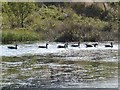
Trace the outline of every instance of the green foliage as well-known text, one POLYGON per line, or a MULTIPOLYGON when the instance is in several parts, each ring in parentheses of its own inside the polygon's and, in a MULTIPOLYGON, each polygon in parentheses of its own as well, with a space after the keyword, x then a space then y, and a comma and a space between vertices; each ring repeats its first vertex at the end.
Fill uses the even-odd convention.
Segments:
POLYGON ((3 3, 3 16, 2 24, 3 32, 3 36, 2 40, 4 43, 8 43, 16 41, 26 41, 39 40, 58 41, 91 41, 110 40, 116 40, 117 36, 118 28, 117 23, 118 25, 118 16, 117 18, 118 10, 117 11, 118 4, 116 3, 107 3, 107 5, 104 3, 96 3, 89 5, 89 3, 40 3, 16 3, 11 2, 7 3, 3 3), (21 28, 22 26, 22 29, 18 29, 21 28))
POLYGON ((17 23, 17 27, 24 27, 24 21, 29 14, 34 10, 35 10, 35 6, 34 3, 26 2, 20 2, 22 3, 14 2, 15 3, 11 2, 7 2, 9 3, 4 3, 3 6, 2 10, 3 8, 3 13, 6 13, 8 16, 9 22, 10 20, 12 24, 11 23, 11 27, 14 27, 14 24, 12 22, 16 22, 17 23))
POLYGON ((2 43, 10 43, 17 42, 20 41, 18 42, 30 41, 39 40, 41 36, 38 35, 38 34, 31 31, 29 31, 24 29, 21 29, 17 30, 3 30, 2 33, 2 43))

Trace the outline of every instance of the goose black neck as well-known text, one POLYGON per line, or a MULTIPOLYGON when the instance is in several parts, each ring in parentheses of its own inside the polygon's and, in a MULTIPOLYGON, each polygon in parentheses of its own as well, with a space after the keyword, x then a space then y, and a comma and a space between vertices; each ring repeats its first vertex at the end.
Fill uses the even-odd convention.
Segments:
POLYGON ((48 44, 46 44, 46 48, 48 48, 48 44))
POLYGON ((113 46, 113 43, 111 41, 111 46, 113 46))
POLYGON ((16 50, 17 49, 17 45, 15 45, 16 50))
POLYGON ((68 46, 67 44, 64 45, 66 49, 68 46))

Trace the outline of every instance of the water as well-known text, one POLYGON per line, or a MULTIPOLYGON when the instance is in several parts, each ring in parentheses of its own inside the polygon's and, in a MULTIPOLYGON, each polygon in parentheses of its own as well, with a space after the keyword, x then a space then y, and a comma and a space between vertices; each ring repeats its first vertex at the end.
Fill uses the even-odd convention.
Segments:
MULTIPOLYGON (((111 44, 109 43, 99 43, 99 44, 96 48, 94 47, 87 48, 85 47, 85 43, 81 43, 80 47, 71 47, 70 44, 69 44, 67 49, 61 49, 57 48, 58 45, 62 45, 64 44, 60 43, 51 42, 50 44, 49 42, 48 49, 46 49, 38 48, 39 45, 44 45, 45 47, 45 43, 41 43, 27 44, 20 44, 18 45, 18 49, 16 50, 6 48, 9 46, 13 46, 11 45, 0 45, 0 51, 2 51, 0 54, 0 56, 19 56, 32 55, 51 54, 57 53, 57 54, 61 53, 60 54, 62 53, 74 51, 89 50, 118 50, 118 44, 114 44, 114 47, 112 48, 109 47, 107 48, 104 47, 105 44, 111 44)), ((90 43, 91 45, 91 42, 90 43)))
POLYGON ((16 57, 10 57, 12 58, 7 57, 3 57, 2 70, 3 71, 2 74, 3 80, 2 84, 6 85, 10 85, 11 88, 28 86, 32 86, 36 87, 40 86, 44 88, 86 88, 117 88, 118 86, 118 68, 117 63, 109 62, 105 62, 95 61, 97 62, 89 61, 71 61, 69 60, 65 61, 60 59, 50 58, 46 57, 32 56, 30 57, 20 57, 22 58, 16 57), (7 62, 4 60, 8 59, 12 61, 7 62), (15 60, 17 61, 14 61, 15 60))
MULTIPOLYGON (((60 45, 64 45, 61 43, 50 42, 48 46, 48 49, 41 49, 37 47, 40 45, 45 45, 45 43, 24 44, 19 44, 17 50, 12 50, 7 48, 7 46, 12 46, 10 45, 1 45, 0 48, 1 51, 0 56, 2 56, 2 74, 1 74, 3 78, 1 85, 4 87, 18 88, 19 87, 27 87, 31 86, 35 87, 52 88, 117 88, 118 86, 118 56, 118 44, 116 43, 115 42, 113 48, 105 48, 104 45, 110 43, 99 43, 98 47, 87 48, 85 47, 85 43, 81 43, 80 47, 76 47, 74 48, 70 46, 72 43, 69 44, 68 48, 64 49, 58 49, 57 46, 60 45)), ((91 43, 93 42, 88 42, 91 43)))

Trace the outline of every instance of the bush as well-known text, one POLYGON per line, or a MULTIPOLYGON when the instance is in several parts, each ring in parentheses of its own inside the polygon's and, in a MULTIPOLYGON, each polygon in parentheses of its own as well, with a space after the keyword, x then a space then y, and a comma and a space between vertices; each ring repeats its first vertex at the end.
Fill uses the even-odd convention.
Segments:
POLYGON ((55 41, 60 42, 70 42, 79 41, 79 37, 78 37, 73 34, 67 33, 65 31, 65 33, 58 37, 55 41))

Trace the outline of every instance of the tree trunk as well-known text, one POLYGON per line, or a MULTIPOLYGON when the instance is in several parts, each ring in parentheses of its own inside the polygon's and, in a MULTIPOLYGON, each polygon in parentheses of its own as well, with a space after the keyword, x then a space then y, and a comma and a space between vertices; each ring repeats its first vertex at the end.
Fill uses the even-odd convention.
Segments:
POLYGON ((104 9, 106 13, 107 10, 106 3, 103 3, 104 9))
POLYGON ((21 27, 23 28, 24 27, 23 20, 21 22, 21 27))
POLYGON ((24 22, 23 24, 24 18, 23 19, 23 14, 22 12, 21 19, 21 26, 23 29, 24 26, 24 22))

